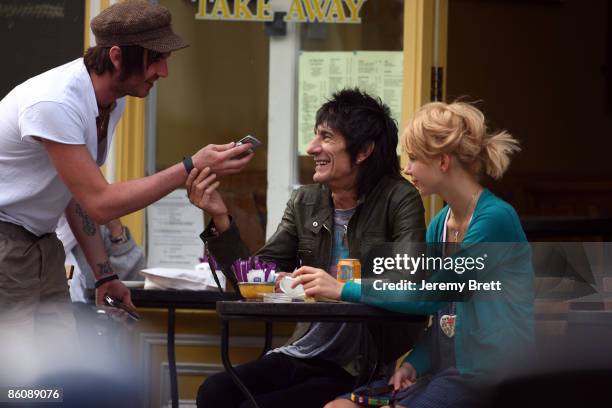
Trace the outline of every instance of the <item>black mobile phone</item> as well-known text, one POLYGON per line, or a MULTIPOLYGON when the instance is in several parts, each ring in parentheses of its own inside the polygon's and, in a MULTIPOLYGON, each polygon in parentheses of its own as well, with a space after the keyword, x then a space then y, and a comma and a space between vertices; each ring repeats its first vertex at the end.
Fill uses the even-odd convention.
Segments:
POLYGON ((140 316, 136 313, 136 311, 131 308, 120 301, 108 295, 105 295, 104 300, 107 305, 116 308, 123 310, 127 313, 129 317, 136 321, 140 320, 140 316))
MULTIPOLYGON (((243 144, 250 143, 252 146, 250 150, 253 152, 263 143, 253 136, 249 135, 248 135, 240 139, 237 143, 236 141, 236 146, 239 146, 243 144)), ((233 158, 234 159, 240 159, 248 155, 251 152, 246 152, 233 158)))

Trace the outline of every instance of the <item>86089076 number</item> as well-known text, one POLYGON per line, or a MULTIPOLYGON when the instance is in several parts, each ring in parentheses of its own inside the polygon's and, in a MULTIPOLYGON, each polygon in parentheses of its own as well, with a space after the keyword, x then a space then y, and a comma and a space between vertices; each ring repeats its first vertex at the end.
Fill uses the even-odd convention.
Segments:
POLYGON ((14 402, 18 401, 41 402, 46 402, 51 401, 58 402, 62 402, 63 398, 63 391, 59 388, 17 388, 5 387, 0 395, 0 402, 14 402))

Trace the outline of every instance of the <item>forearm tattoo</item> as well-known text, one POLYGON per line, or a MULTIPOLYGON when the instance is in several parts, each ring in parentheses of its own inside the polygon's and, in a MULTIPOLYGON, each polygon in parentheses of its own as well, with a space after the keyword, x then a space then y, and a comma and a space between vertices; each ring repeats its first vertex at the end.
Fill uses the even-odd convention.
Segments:
POLYGON ((111 265, 109 261, 107 260, 106 262, 102 263, 97 263, 98 275, 101 276, 109 275, 113 274, 113 270, 111 265))
POLYGON ((78 216, 82 219, 83 226, 83 230, 87 236, 92 236, 97 232, 96 225, 94 222, 87 214, 82 208, 79 204, 76 204, 76 212, 78 216))

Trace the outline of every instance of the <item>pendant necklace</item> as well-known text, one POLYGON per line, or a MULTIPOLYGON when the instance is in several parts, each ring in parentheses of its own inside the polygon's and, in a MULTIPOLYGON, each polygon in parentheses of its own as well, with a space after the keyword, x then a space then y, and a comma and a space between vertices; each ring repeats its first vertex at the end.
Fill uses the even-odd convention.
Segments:
MULTIPOLYGON (((445 335, 449 338, 453 338, 455 334, 456 320, 456 306, 455 302, 451 302, 448 313, 441 316, 439 320, 439 326, 444 335, 445 335)), ((466 213, 466 219, 457 225, 458 229, 453 229, 449 228, 452 237, 451 241, 457 243, 459 242, 459 233, 467 228, 466 221, 469 223, 475 209, 476 200, 481 191, 480 186, 473 195, 466 208, 465 215, 466 213)), ((454 220, 456 220, 450 208, 449 210, 454 220)))
POLYGON ((97 129, 100 134, 104 134, 104 131, 108 123, 109 116, 108 112, 104 112, 106 113, 100 113, 100 115, 96 118, 97 128, 97 129))
POLYGON ((439 324, 441 330, 446 336, 450 338, 454 337, 455 332, 456 316, 455 308, 456 308, 455 302, 452 302, 448 310, 449 314, 445 314, 440 317, 439 324))
POLYGON ((100 138, 106 137, 106 132, 109 122, 110 118, 110 114, 116 105, 116 102, 113 102, 112 104, 105 108, 98 105, 98 115, 96 118, 96 122, 98 134, 101 135, 100 138))
POLYGON ((465 212, 466 216, 464 220, 460 224, 451 209, 449 209, 450 213, 450 217, 457 223, 457 228, 449 228, 451 237, 451 242, 459 243, 459 233, 464 233, 467 226, 466 224, 469 223, 475 208, 476 200, 479 195, 481 191, 480 186, 473 195, 471 200, 467 204, 465 212))

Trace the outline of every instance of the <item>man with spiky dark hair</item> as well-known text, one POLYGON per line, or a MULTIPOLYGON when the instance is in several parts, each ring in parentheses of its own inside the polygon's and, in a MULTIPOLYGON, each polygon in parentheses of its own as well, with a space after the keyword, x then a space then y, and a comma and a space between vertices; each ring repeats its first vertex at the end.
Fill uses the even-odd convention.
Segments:
MULTIPOLYGON (((346 89, 336 93, 317 112, 313 138, 306 150, 315 162, 314 184, 301 187, 292 194, 276 232, 257 253, 261 260, 277 263, 281 278, 299 266, 311 266, 335 276, 339 258, 359 258, 375 245, 384 242, 421 242, 424 238, 424 211, 421 199, 415 188, 401 176, 397 154, 398 130, 387 106, 359 89, 346 89)), ((240 378, 252 393, 261 408, 322 406, 328 401, 354 388, 357 372, 372 365, 371 357, 383 350, 407 351, 421 327, 417 323, 398 336, 403 340, 404 349, 386 344, 378 349, 372 343, 366 347, 373 355, 360 356, 364 328, 359 324, 339 323, 315 323, 307 325, 300 324, 288 344, 272 351, 257 361, 238 366, 236 370, 240 378)), ((227 208, 216 189, 219 184, 208 172, 190 175, 187 181, 191 202, 207 212, 213 220, 201 237, 208 242, 211 253, 224 265, 231 265, 235 259, 248 257, 248 250, 241 240, 237 225, 229 218, 227 208)), ((251 406, 225 371, 209 377, 200 387, 197 402, 200 407, 245 407, 251 406)))

